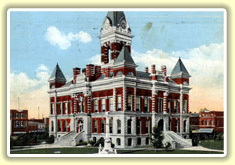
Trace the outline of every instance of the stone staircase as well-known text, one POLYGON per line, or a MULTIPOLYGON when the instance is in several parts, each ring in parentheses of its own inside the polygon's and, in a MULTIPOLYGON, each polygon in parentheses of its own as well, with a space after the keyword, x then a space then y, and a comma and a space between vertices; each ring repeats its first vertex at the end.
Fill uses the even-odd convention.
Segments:
POLYGON ((172 148, 183 148, 192 147, 192 140, 190 139, 185 139, 179 135, 172 131, 166 131, 164 134, 164 138, 163 143, 170 142, 172 146, 172 148))
POLYGON ((75 146, 80 142, 78 141, 82 140, 84 131, 82 131, 79 133, 77 133, 73 131, 72 131, 68 133, 57 140, 54 144, 54 145, 59 146, 75 146))

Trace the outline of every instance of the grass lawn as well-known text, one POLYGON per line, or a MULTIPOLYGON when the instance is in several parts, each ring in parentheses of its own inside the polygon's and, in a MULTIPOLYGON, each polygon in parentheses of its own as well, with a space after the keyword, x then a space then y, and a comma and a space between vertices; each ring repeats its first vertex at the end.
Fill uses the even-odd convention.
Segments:
MULTIPOLYGON (((17 151, 11 151, 11 154, 55 154, 56 151, 60 151, 61 154, 91 154, 99 152, 97 148, 50 148, 48 149, 32 149, 17 151)), ((117 153, 120 154, 223 154, 223 152, 217 152, 199 151, 191 151, 183 150, 165 151, 166 150, 156 151, 156 152, 152 150, 138 150, 140 151, 134 150, 117 150, 117 153)))
POLYGON ((215 149, 219 150, 223 150, 224 148, 224 141, 222 140, 201 140, 200 143, 200 145, 206 148, 215 149))

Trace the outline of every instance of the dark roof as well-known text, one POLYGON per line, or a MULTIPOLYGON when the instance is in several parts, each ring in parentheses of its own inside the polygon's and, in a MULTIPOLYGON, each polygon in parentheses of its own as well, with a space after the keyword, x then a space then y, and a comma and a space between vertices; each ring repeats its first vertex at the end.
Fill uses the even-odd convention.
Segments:
POLYGON ((144 78, 149 79, 150 77, 149 78, 150 74, 151 73, 148 73, 140 71, 136 71, 136 77, 139 78, 144 78))
POLYGON ((134 60, 133 60, 129 51, 127 47, 125 46, 124 45, 118 57, 115 61, 115 63, 123 62, 127 63, 131 63, 135 64, 134 60))
POLYGON ((180 58, 179 59, 176 64, 174 68, 171 73, 171 75, 178 75, 183 73, 189 76, 189 74, 186 68, 180 58))
POLYGON ((107 15, 107 19, 108 17, 111 22, 111 26, 117 26, 119 23, 120 25, 120 23, 124 18, 125 20, 125 16, 123 11, 109 11, 107 15))
POLYGON ((49 79, 49 81, 55 81, 62 82, 66 82, 66 79, 59 66, 58 63, 57 64, 54 70, 49 79))

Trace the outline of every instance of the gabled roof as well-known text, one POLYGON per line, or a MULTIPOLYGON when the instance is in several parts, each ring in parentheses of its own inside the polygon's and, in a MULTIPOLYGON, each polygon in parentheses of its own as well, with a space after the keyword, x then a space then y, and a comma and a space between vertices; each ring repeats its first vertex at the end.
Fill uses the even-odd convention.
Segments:
POLYGON ((124 45, 118 57, 115 61, 114 63, 124 62, 125 63, 130 63, 135 64, 134 60, 133 60, 129 51, 127 47, 125 46, 124 45))
POLYGON ((59 66, 58 63, 57 64, 54 70, 49 79, 49 83, 51 81, 63 82, 66 82, 66 79, 59 66))
POLYGON ((179 75, 183 74, 187 76, 190 76, 186 68, 180 58, 179 59, 176 64, 174 68, 171 73, 171 75, 179 75))
POLYGON ((111 22, 112 27, 113 26, 117 26, 117 24, 121 24, 120 23, 124 18, 125 20, 125 16, 123 11, 109 11, 107 15, 107 18, 109 18, 111 22))

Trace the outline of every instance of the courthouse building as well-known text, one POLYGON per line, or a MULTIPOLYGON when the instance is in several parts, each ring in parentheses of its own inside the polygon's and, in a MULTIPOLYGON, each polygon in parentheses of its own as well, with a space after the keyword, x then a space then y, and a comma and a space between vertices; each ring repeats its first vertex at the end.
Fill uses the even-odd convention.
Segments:
POLYGON ((109 125, 110 137, 116 148, 132 148, 141 145, 150 145, 149 137, 154 126, 158 126, 166 133, 165 137, 172 141, 180 141, 184 142, 184 138, 187 138, 189 134, 189 92, 191 88, 189 86, 189 80, 190 76, 181 59, 179 58, 170 75, 167 74, 167 68, 165 65, 159 66, 152 65, 151 68, 146 67, 144 71, 138 71, 137 66, 131 55, 131 47, 133 35, 131 33, 131 29, 123 12, 119 11, 107 12, 100 34, 101 50, 101 66, 92 64, 88 64, 84 69, 77 67, 73 69, 73 80, 69 81, 66 80, 58 64, 56 66, 49 80, 50 116, 50 122, 49 129, 50 135, 54 135, 57 143, 63 145, 75 144, 82 140, 87 141, 91 140, 96 141, 101 137, 105 137, 106 129, 106 116, 109 115, 110 119, 109 125))

